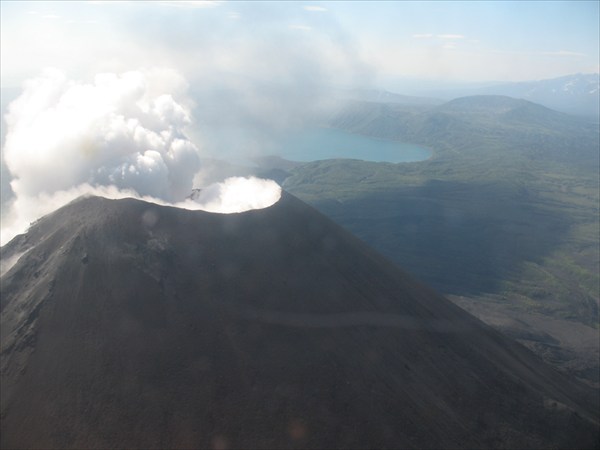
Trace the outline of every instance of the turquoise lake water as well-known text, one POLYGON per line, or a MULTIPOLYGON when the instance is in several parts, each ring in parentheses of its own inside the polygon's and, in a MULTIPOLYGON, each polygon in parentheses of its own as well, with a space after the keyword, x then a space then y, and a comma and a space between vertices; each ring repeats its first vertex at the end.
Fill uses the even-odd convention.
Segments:
POLYGON ((304 162, 318 160, 344 158, 380 162, 390 162, 395 163, 420 161, 428 159, 431 155, 431 151, 415 145, 388 140, 378 139, 330 128, 316 128, 301 131, 291 134, 275 146, 274 153, 285 159, 304 162))
POLYGON ((276 155, 288 160, 304 162, 319 160, 344 158, 378 162, 390 162, 395 163, 427 160, 433 154, 430 150, 411 144, 359 135, 332 128, 307 128, 274 136, 267 134, 262 135, 251 129, 241 128, 225 128, 221 129, 190 130, 190 136, 199 142, 206 144, 205 148, 214 158, 234 161, 250 162, 255 156, 276 155))

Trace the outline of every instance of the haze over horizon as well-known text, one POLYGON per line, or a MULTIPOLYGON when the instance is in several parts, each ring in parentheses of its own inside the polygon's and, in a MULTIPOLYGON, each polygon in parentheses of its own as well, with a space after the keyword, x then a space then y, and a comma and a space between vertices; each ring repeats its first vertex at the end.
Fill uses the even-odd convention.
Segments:
POLYGON ((57 67, 73 78, 87 78, 99 72, 119 72, 156 65, 178 68, 190 82, 217 82, 224 74, 242 76, 258 81, 275 81, 283 85, 307 78, 312 82, 327 81, 338 85, 381 86, 401 78, 456 82, 517 81, 553 78, 574 73, 599 72, 599 5, 593 1, 542 2, 248 2, 195 1, 145 2, 10 2, 2 2, 2 87, 18 87, 26 79, 37 76, 45 66, 57 67))
MULTIPOLYGON (((200 160, 220 153, 213 134, 233 135, 247 157, 259 155, 277 137, 304 126, 331 111, 331 89, 344 87, 387 89, 414 94, 416 79, 420 88, 458 86, 489 81, 512 81, 555 77, 580 72, 598 72, 598 2, 224 2, 220 1, 120 2, 1 2, 2 172, 2 204, 20 210, 18 222, 24 225, 40 214, 32 205, 48 205, 48 199, 57 193, 82 192, 80 185, 113 186, 171 202, 182 201, 192 188, 209 185, 208 169, 200 160)), ((3 226, 14 221, 3 211, 3 226)))

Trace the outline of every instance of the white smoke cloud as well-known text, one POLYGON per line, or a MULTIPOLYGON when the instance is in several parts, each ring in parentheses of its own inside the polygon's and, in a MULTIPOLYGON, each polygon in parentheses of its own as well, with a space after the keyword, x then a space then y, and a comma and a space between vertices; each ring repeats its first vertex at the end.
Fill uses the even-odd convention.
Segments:
POLYGON ((221 182, 211 184, 206 188, 193 200, 189 198, 179 202, 172 203, 159 198, 146 195, 141 195, 132 189, 120 189, 115 186, 93 186, 87 183, 50 194, 42 193, 36 196, 20 196, 13 202, 9 216, 3 221, 0 236, 0 245, 3 245, 17 235, 26 231, 29 225, 39 218, 54 211, 81 196, 99 196, 112 199, 134 198, 164 206, 171 206, 191 210, 202 210, 215 213, 237 213, 255 209, 262 209, 273 205, 281 198, 281 188, 275 181, 252 177, 230 177, 221 182))
POLYGON ((181 92, 184 81, 176 73, 162 71, 146 72, 134 71, 119 75, 107 73, 97 75, 91 85, 67 80, 64 74, 56 70, 45 70, 41 77, 26 82, 23 94, 10 105, 6 118, 8 130, 4 152, 5 163, 13 176, 11 187, 16 196, 55 192, 84 183, 131 188, 141 193, 171 200, 182 198, 191 190, 193 174, 200 168, 198 148, 186 138, 182 130, 190 121, 190 111, 174 99, 170 92, 181 92))
POLYGON ((25 229, 29 223, 82 195, 99 195, 110 198, 134 197, 161 204, 167 204, 190 209, 205 209, 212 212, 230 213, 269 206, 279 199, 281 191, 277 184, 268 180, 232 178, 205 188, 196 202, 184 199, 191 193, 195 176, 201 171, 200 149, 186 137, 183 128, 191 122, 190 101, 185 97, 186 81, 174 71, 158 69, 128 72, 120 75, 109 73, 96 75, 92 84, 71 81, 60 71, 47 68, 41 76, 25 83, 23 92, 9 107, 6 116, 7 132, 3 155, 12 179, 11 188, 15 195, 9 210, 2 218, 1 245, 25 229))
MULTIPOLYGON (((197 197, 196 201, 204 211, 223 213, 237 213, 252 209, 260 209, 270 206, 278 201, 281 195, 281 189, 277 183, 271 180, 261 179, 254 177, 229 177, 221 183, 215 183, 202 190, 197 197)), ((178 204, 178 206, 190 209, 195 209, 188 205, 194 202, 188 201, 182 204, 178 204)))

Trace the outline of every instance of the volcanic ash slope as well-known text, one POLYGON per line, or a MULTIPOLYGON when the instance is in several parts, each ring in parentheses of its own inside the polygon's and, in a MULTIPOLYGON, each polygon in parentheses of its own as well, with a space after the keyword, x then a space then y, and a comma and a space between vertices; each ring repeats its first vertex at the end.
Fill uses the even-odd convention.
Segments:
POLYGON ((81 198, 36 222, 29 230, 2 248, 1 325, 1 440, 2 448, 377 448, 595 447, 598 441, 598 396, 588 388, 565 378, 518 344, 496 332, 413 279, 357 239, 286 192, 280 201, 269 208, 228 215, 170 208, 131 199, 81 198))

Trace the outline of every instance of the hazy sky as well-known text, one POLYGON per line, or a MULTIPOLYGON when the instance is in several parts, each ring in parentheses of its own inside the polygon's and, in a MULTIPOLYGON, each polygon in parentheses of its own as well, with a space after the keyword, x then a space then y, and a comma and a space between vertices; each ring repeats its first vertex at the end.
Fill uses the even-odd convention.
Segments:
POLYGON ((26 78, 37 76, 45 66, 53 66, 75 77, 87 77, 102 71, 116 72, 159 65, 177 68, 191 82, 230 75, 243 75, 266 82, 304 78, 341 84, 373 84, 398 77, 426 77, 433 80, 510 81, 550 78, 577 72, 597 72, 599 63, 599 1, 533 2, 502 1, 432 2, 208 2, 20 2, 1 1, 1 29, 2 87, 17 86, 26 78))
POLYGON ((242 179, 216 184, 226 178, 205 161, 235 147, 236 158, 261 155, 281 136, 331 112, 331 87, 377 87, 410 94, 395 87, 429 79, 432 87, 455 81, 512 81, 551 78, 574 73, 598 72, 598 2, 474 2, 241 2, 198 1, 194 2, 22 2, 1 1, 2 154, 0 163, 1 243, 22 230, 33 220, 84 193, 126 197, 131 192, 169 202, 180 202, 197 186, 212 196, 202 201, 222 203, 232 193, 245 192, 251 200, 263 191, 270 202, 279 195, 277 185, 242 179), (223 146, 221 136, 229 137, 223 146))

